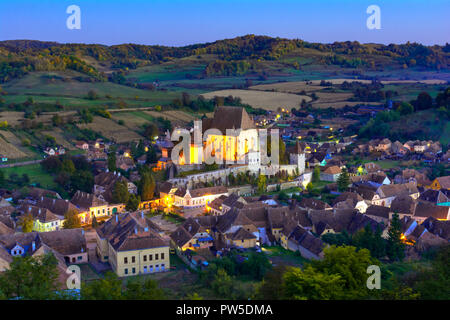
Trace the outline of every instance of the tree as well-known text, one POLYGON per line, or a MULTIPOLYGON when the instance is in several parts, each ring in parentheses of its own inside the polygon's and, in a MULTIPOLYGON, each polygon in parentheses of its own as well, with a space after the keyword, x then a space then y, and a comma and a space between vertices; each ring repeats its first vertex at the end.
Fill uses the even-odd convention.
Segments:
POLYGON ((214 278, 214 280, 211 285, 212 288, 216 294, 223 298, 230 298, 232 294, 233 290, 233 280, 231 276, 227 274, 227 273, 224 269, 220 268, 219 268, 214 278))
POLYGON ((115 171, 116 171, 116 155, 114 151, 113 151, 108 154, 108 158, 107 162, 108 166, 108 170, 112 172, 115 171))
POLYGON ((57 173, 60 171, 62 164, 60 160, 57 156, 49 156, 41 162, 41 165, 43 169, 47 172, 52 173, 57 173))
POLYGON ((163 290, 158 287, 158 283, 154 280, 147 278, 144 282, 138 280, 130 281, 126 284, 126 291, 124 297, 129 300, 162 300, 166 298, 163 290))
POLYGON ((126 204, 128 201, 130 195, 128 191, 128 187, 125 181, 117 181, 114 186, 112 193, 112 199, 114 203, 121 203, 126 204))
POLYGON ((86 192, 90 192, 92 189, 94 185, 94 178, 91 172, 90 171, 82 170, 77 170, 70 178, 71 190, 72 194, 79 190, 82 191, 86 192))
POLYGON ((314 269, 320 272, 330 275, 338 275, 343 282, 343 287, 342 298, 347 299, 360 299, 366 297, 368 293, 366 284, 367 278, 367 267, 371 265, 377 264, 377 261, 371 257, 370 252, 366 249, 357 250, 357 248, 352 246, 344 246, 340 247, 332 246, 324 249, 324 259, 312 261, 311 264, 314 269))
POLYGON ((73 160, 68 159, 64 159, 61 165, 61 171, 64 172, 69 173, 67 174, 72 175, 75 171, 75 166, 72 161, 73 160))
POLYGON ((267 272, 262 281, 257 288, 257 298, 263 300, 279 300, 285 297, 283 282, 283 277, 288 267, 284 265, 280 265, 275 267, 271 270, 267 272))
POLYGON ((151 146, 150 146, 147 152, 147 156, 146 163, 149 164, 156 163, 158 159, 157 156, 155 149, 151 146))
POLYGON ((94 100, 98 99, 98 95, 96 91, 95 90, 91 90, 89 91, 87 96, 89 100, 94 100))
POLYGON ((66 213, 64 217, 63 228, 66 229, 72 229, 81 228, 81 222, 78 211, 74 209, 69 209, 66 213))
POLYGON ((348 189, 350 182, 350 180, 348 172, 346 168, 344 167, 341 172, 337 180, 338 190, 341 192, 345 191, 348 189))
POLYGON ((148 138, 149 140, 153 140, 156 136, 159 136, 159 130, 157 126, 153 123, 149 123, 145 128, 144 132, 144 136, 148 138))
POLYGON ((364 248, 370 250, 371 256, 378 259, 384 257, 386 254, 386 240, 382 236, 382 231, 378 224, 375 232, 373 232, 371 227, 368 223, 364 229, 358 232, 353 236, 352 240, 352 244, 359 249, 364 248))
POLYGON ((122 292, 122 281, 112 272, 107 272, 103 279, 98 280, 87 283, 83 283, 81 287, 81 299, 86 300, 119 300, 123 299, 122 292))
POLYGON ((147 201, 152 199, 154 195, 155 186, 155 181, 152 174, 149 172, 146 172, 142 173, 141 178, 138 185, 139 194, 140 196, 142 201, 147 201))
POLYGON ((240 267, 241 273, 252 276, 255 280, 262 280, 267 271, 271 269, 271 265, 266 255, 263 253, 257 254, 259 253, 252 252, 248 257, 248 259, 243 262, 240 267))
POLYGON ((131 211, 136 211, 139 207, 140 202, 140 198, 138 195, 137 197, 133 194, 129 194, 129 198, 126 205, 126 210, 131 211))
POLYGON ((411 104, 406 102, 402 102, 398 108, 397 111, 402 115, 406 115, 410 114, 414 112, 414 108, 411 104))
POLYGON ((260 174, 258 178, 257 185, 258 192, 262 193, 266 191, 267 185, 267 179, 265 175, 260 174))
POLYGON ((320 181, 320 168, 319 166, 315 166, 314 170, 313 171, 312 180, 310 180, 314 183, 316 183, 320 181))
POLYGON ((94 229, 98 227, 99 225, 97 220, 95 216, 95 214, 92 219, 92 223, 91 225, 93 229, 94 227, 94 229))
POLYGON ((392 261, 400 261, 404 259, 405 253, 405 245, 402 241, 401 223, 400 222, 399 215, 396 213, 394 213, 391 220, 389 229, 388 233, 387 252, 388 257, 392 261))
POLYGON ((432 108, 433 101, 431 96, 426 92, 421 92, 415 101, 415 109, 418 110, 423 110, 427 109, 432 108))
POLYGON ((29 214, 22 215, 19 220, 18 225, 21 226, 23 234, 24 233, 28 233, 32 232, 34 223, 33 215, 31 213, 27 213, 29 214))
POLYGON ((330 274, 319 272, 309 265, 303 271, 299 268, 290 267, 283 276, 283 281, 282 283, 285 299, 296 300, 321 300, 340 299, 343 295, 343 281, 338 274, 330 274))
POLYGON ((14 257, 9 269, 8 269, 0 275, 0 291, 5 295, 7 299, 18 298, 28 300, 48 300, 56 298, 56 291, 60 286, 58 282, 58 272, 57 268, 58 262, 53 254, 49 253, 41 256, 33 257, 29 256, 21 257, 14 257))
POLYGON ((195 292, 191 294, 188 294, 185 299, 186 300, 192 300, 190 301, 199 300, 203 300, 203 298, 199 295, 197 295, 199 294, 195 292))

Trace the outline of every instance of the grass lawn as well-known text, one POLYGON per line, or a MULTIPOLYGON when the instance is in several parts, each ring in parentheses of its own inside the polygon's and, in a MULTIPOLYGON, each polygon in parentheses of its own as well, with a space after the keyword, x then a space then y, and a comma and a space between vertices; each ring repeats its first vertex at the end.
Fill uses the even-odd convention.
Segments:
POLYGON ((298 252, 294 252, 289 250, 287 250, 280 246, 263 246, 262 250, 268 257, 271 262, 276 265, 285 265, 301 267, 307 262, 309 261, 301 256, 298 252))
POLYGON ((5 168, 0 169, 4 172, 6 176, 16 173, 20 176, 24 174, 28 175, 30 179, 30 184, 39 183, 42 188, 50 189, 51 190, 56 188, 57 184, 53 181, 53 177, 41 168, 40 164, 34 164, 30 165, 24 166, 19 167, 5 168))

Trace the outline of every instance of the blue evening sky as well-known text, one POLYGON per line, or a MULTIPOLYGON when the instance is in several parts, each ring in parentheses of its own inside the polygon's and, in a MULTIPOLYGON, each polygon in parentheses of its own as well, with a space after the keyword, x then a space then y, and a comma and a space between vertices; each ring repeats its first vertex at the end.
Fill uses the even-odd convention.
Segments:
POLYGON ((358 41, 364 43, 374 42, 387 44, 392 43, 418 42, 429 45, 450 43, 450 0, 312 0, 308 1, 298 0, 146 0, 0 0, 0 40, 25 39, 64 42, 115 44, 126 43, 155 44, 179 46, 189 44, 207 42, 249 34, 275 36, 289 38, 299 38, 311 42, 358 41), (81 9, 81 30, 70 30, 66 28, 66 8, 70 5, 78 5, 81 9), (381 8, 381 30, 368 30, 366 26, 367 7, 373 3, 381 8))

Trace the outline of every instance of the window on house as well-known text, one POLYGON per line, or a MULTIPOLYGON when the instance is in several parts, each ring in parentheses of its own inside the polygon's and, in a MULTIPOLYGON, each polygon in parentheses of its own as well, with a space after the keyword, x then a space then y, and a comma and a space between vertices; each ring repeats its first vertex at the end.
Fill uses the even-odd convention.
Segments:
POLYGON ((128 258, 126 257, 124 257, 124 263, 127 264, 128 262, 128 258))
POLYGON ((153 259, 153 257, 150 253, 149 257, 149 261, 152 261, 153 259))
POLYGON ((127 276, 128 272, 128 269, 126 268, 125 267, 124 272, 127 276))
POLYGON ((155 260, 158 260, 158 254, 155 254, 155 260))
POLYGON ((164 253, 161 253, 161 259, 164 259, 164 253))
POLYGON ((146 262, 147 261, 147 257, 145 254, 143 257, 143 261, 146 262))
POLYGON ((135 263, 135 256, 132 256, 132 263, 135 263))
POLYGON ((136 273, 136 269, 134 268, 132 268, 132 273, 135 274, 136 273))

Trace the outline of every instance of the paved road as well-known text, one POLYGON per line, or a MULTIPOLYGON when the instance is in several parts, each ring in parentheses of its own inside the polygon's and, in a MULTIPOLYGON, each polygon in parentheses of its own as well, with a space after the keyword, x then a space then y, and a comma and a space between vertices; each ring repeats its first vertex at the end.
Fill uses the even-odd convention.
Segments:
POLYGON ((41 160, 36 160, 21 162, 0 165, 0 168, 6 168, 17 167, 29 165, 33 164, 37 164, 43 161, 43 159, 39 159, 41 160))

